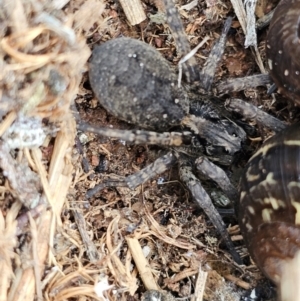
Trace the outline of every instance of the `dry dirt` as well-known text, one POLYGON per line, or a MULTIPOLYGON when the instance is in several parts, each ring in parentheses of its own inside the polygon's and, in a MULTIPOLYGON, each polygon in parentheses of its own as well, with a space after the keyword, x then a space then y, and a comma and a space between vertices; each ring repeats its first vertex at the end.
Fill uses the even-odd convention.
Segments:
MULTIPOLYGON (((105 179, 116 179, 137 172, 155 160, 164 150, 157 146, 135 146, 116 139, 103 138, 87 133, 77 133, 72 113, 77 110, 80 119, 95 125, 126 129, 134 127, 116 119, 99 106, 89 85, 86 62, 94 45, 122 36, 138 39, 155 46, 174 67, 179 60, 169 27, 159 18, 163 6, 160 0, 143 0, 142 5, 147 17, 141 24, 131 26, 118 1, 54 1, 51 5, 41 1, 34 3, 19 0, 6 9, 0 9, 2 73, 0 77, 2 94, 0 109, 2 121, 0 127, 1 135, 9 129, 20 113, 43 118, 43 128, 47 129, 45 141, 37 148, 19 146, 13 151, 7 151, 2 140, 0 144, 1 179, 0 250, 0 267, 5 271, 0 282, 0 300, 132 300, 139 300, 147 289, 155 287, 168 291, 181 300, 193 296, 193 300, 238 301, 258 285, 262 288, 261 295, 264 301, 274 295, 271 287, 248 257, 234 215, 224 218, 238 251, 245 260, 246 265, 240 266, 233 262, 215 229, 201 210, 195 205, 189 192, 179 180, 177 166, 133 190, 124 187, 106 188, 90 199, 86 199, 86 192, 105 179), (42 13, 54 15, 62 25, 52 24, 42 13), (39 206, 32 210, 31 199, 38 199, 39 206), (49 83, 53 70, 56 84, 49 83), (69 109, 74 98, 76 108, 69 109), (66 28, 71 28, 75 35, 70 34, 66 28), (63 93, 59 86, 67 87, 63 93), (199 294, 204 288, 203 299, 199 294), (69 42, 74 37, 77 43, 69 42)), ((234 14, 231 3, 207 0, 197 3, 193 8, 179 11, 192 49, 207 35, 211 39, 195 54, 199 65, 203 66, 215 40, 219 35, 226 17, 234 14)), ((244 35, 238 21, 234 19, 229 35, 224 56, 216 75, 216 81, 260 73, 250 49, 244 49, 244 35)), ((289 108, 280 95, 274 105, 265 88, 257 88, 230 95, 249 101, 284 121, 298 120, 298 111, 289 108)), ((235 169, 226 168, 229 174, 241 168, 270 132, 256 126, 256 131, 248 142, 248 150, 241 158, 235 169)), ((264 46, 266 33, 265 28, 258 33, 259 52, 265 62, 264 46)), ((261 16, 271 10, 275 3, 262 4, 261 16)), ((207 189, 216 189, 211 183, 205 183, 207 189)), ((188 1, 177 1, 178 8, 188 1)))

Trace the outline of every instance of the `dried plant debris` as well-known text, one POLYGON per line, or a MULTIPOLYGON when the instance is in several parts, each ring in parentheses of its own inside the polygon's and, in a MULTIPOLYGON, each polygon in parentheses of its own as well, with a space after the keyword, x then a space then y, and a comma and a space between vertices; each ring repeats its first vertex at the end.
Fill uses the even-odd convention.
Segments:
POLYGON ((22 149, 26 147, 31 148, 40 147, 44 142, 46 138, 46 132, 48 130, 44 127, 43 129, 42 120, 37 117, 26 117, 21 114, 17 118, 13 124, 8 128, 2 136, 4 143, 8 149, 22 149))
POLYGON ((103 15, 105 5, 103 1, 81 1, 72 1, 72 4, 65 0, 43 1, 3 0, 1 4, 0 11, 0 165, 0 189, 1 193, 0 206, 0 229, 1 233, 0 248, 1 257, 0 265, 3 270, 0 282, 0 300, 58 300, 52 295, 48 295, 45 286, 52 270, 60 271, 60 275, 64 274, 63 264, 59 266, 54 256, 53 244, 55 235, 62 227, 61 213, 72 180, 73 172, 71 153, 74 142, 76 126, 70 107, 77 93, 90 53, 86 38, 92 26, 98 22, 99 33, 106 22, 103 15), (80 13, 86 11, 86 6, 92 7, 97 8, 89 22, 81 20, 80 13))
MULTIPOLYGON (((219 243, 212 226, 203 216, 195 214, 195 209, 188 201, 188 193, 180 184, 172 169, 132 190, 128 189, 123 180, 140 171, 154 161, 159 155, 156 147, 133 145, 136 137, 125 143, 123 128, 132 134, 132 127, 118 120, 100 107, 89 90, 90 83, 103 102, 112 105, 111 94, 106 93, 110 84, 119 82, 113 75, 113 62, 118 60, 112 55, 113 49, 119 49, 118 57, 124 57, 124 65, 127 65, 126 57, 128 45, 123 46, 129 37, 141 40, 154 46, 171 62, 176 65, 180 58, 175 49, 173 38, 164 19, 161 7, 163 1, 144 1, 144 7, 150 20, 135 27, 129 26, 124 14, 116 4, 108 2, 107 7, 112 18, 109 22, 110 26, 102 36, 92 35, 89 42, 99 41, 98 51, 107 74, 100 82, 84 82, 80 94, 76 100, 81 118, 90 123, 100 125, 106 137, 120 128, 120 135, 114 138, 97 138, 92 134, 81 135, 83 146, 78 146, 74 158, 79 163, 84 155, 86 174, 78 164, 74 184, 74 192, 72 204, 77 210, 80 206, 81 213, 87 221, 82 239, 86 242, 89 227, 101 242, 94 241, 102 267, 106 267, 105 271, 114 286, 107 294, 114 292, 111 300, 131 298, 139 300, 145 290, 159 293, 155 298, 164 298, 161 294, 162 290, 168 290, 177 297, 188 298, 196 296, 196 300, 221 300, 225 295, 227 300, 239 300, 243 293, 232 280, 228 283, 224 279, 225 275, 235 275, 231 279, 242 277, 253 285, 260 275, 236 266, 226 255, 220 252, 219 243), (203 297, 199 297, 194 287, 195 276, 199 273, 200 266, 210 275, 204 281, 203 297), (87 201, 85 197, 87 188, 93 188, 101 182, 101 192, 87 201), (154 20, 153 16, 158 14, 163 17, 154 20), (128 271, 128 262, 134 265, 128 271), (209 269, 207 262, 212 263, 209 269), (109 39, 115 39, 105 44, 109 39)), ((196 46, 200 40, 209 37, 195 56, 195 60, 202 66, 212 47, 213 43, 222 31, 224 20, 231 8, 230 2, 222 4, 211 1, 190 7, 184 7, 185 1, 177 1, 178 7, 184 6, 180 11, 192 47, 196 46), (204 14, 200 10, 207 7, 204 14)), ((253 75, 258 69, 254 60, 238 40, 242 31, 240 25, 236 21, 231 28, 223 61, 216 71, 216 80, 226 80, 233 76, 253 75), (235 26, 237 30, 236 36, 231 32, 235 26)), ((125 120, 122 114, 127 114, 126 104, 133 105, 132 113, 136 110, 133 97, 127 97, 133 90, 129 90, 117 116, 125 120)), ((134 80, 140 75, 136 71, 125 78, 126 81, 134 80)), ((113 97, 118 98, 123 92, 115 88, 113 97)), ((97 66, 93 65, 93 72, 99 73, 97 66)), ((245 93, 235 90, 237 96, 245 93)), ((142 43, 135 40, 135 45, 142 43)), ((147 85, 147 81, 143 81, 143 85, 147 85)), ((120 64, 119 71, 124 67, 120 64)), ((116 110, 108 108, 109 112, 116 110)), ((86 245, 87 257, 89 251, 86 245)))
POLYGON ((3 142, 0 146, 0 165, 3 171, 3 175, 9 180, 10 185, 12 189, 12 193, 17 197, 19 201, 29 208, 35 208, 39 203, 41 199, 41 195, 42 189, 41 181, 37 173, 36 173, 29 168, 27 159, 20 162, 15 158, 10 155, 9 148, 3 142))
MULTIPOLYGON (((122 36, 145 42, 155 47, 173 66, 177 65, 184 51, 175 47, 180 38, 168 26, 162 0, 111 1, 107 0, 46 0, 3 0, 0 10, 0 209, 0 266, 3 272, 0 279, 0 300, 108 300, 172 300, 179 298, 198 300, 239 300, 245 290, 255 286, 262 276, 254 265, 239 266, 219 247, 220 241, 214 227, 190 200, 189 192, 179 181, 175 166, 132 190, 126 186, 108 185, 96 196, 87 200, 86 192, 100 183, 121 183, 122 179, 142 170, 165 152, 155 146, 137 145, 118 139, 98 137, 92 134, 81 134, 81 143, 75 143, 76 124, 70 106, 75 99, 81 120, 112 129, 132 130, 131 126, 119 120, 100 107, 92 92, 85 72, 93 46, 122 36), (131 3, 138 3, 138 10, 130 10, 131 3), (135 26, 129 23, 140 22, 147 15, 147 19, 135 26)), ((258 74, 259 70, 250 51, 244 49, 244 34, 240 23, 234 19, 230 28, 224 56, 215 74, 215 81, 223 83, 219 88, 225 96, 233 91, 235 98, 246 98, 256 106, 260 106, 289 121, 289 111, 280 101, 274 104, 262 89, 245 84, 245 90, 238 91, 230 88, 232 77, 258 74)), ((188 48, 195 48, 202 40, 206 41, 191 60, 202 66, 211 52, 214 42, 221 36, 224 21, 233 11, 230 1, 180 1, 175 1, 189 41, 188 48)), ((239 233, 229 231, 237 246, 239 253, 246 256, 239 233)), ((258 140, 269 134, 259 127, 254 136, 250 149, 256 148, 258 140)), ((264 59, 263 36, 258 38, 258 51, 264 59)), ((227 226, 237 223, 230 216, 226 221, 227 226)), ((208 191, 214 193, 214 185, 208 185, 208 191)), ((234 177, 238 178, 237 170, 230 170, 234 177)))
POLYGON ((6 30, 1 39, 1 79, 0 83, 1 91, 1 102, 0 115, 5 116, 10 110, 16 110, 25 114, 37 115, 55 120, 58 116, 62 117, 69 109, 70 103, 78 86, 89 52, 84 39, 79 37, 71 27, 72 23, 72 14, 53 14, 53 8, 42 2, 5 1, 0 10, 2 14, 1 24, 6 30))
POLYGON ((11 207, 6 213, 6 216, 3 215, 2 210, 0 212, 0 236, 0 265, 2 272, 1 278, 2 278, 1 284, 0 299, 6 300, 7 293, 6 291, 10 286, 12 280, 15 276, 14 273, 13 260, 17 260, 18 256, 15 251, 18 244, 17 235, 16 237, 18 223, 16 219, 20 209, 21 204, 16 202, 11 207))

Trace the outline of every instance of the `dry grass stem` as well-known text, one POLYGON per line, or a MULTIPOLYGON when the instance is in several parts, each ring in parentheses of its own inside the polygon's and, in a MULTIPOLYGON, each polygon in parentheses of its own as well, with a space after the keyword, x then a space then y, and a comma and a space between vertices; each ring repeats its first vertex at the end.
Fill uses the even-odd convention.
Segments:
POLYGON ((147 260, 144 255, 141 247, 138 240, 134 237, 131 237, 127 236, 126 239, 127 243, 133 259, 138 270, 143 283, 147 290, 159 290, 159 288, 153 276, 149 262, 147 260))
POLYGON ((205 287, 207 276, 208 273, 207 272, 203 270, 201 266, 199 266, 198 274, 195 289, 195 296, 193 301, 203 301, 203 298, 205 287))
MULTIPOLYGON (((233 286, 237 293, 254 285, 260 276, 254 266, 246 270, 250 276, 249 285, 237 277, 247 274, 237 266, 218 247, 218 237, 204 215, 195 211, 187 191, 178 181, 177 166, 161 175, 163 186, 158 177, 132 190, 125 187, 105 187, 96 197, 86 198, 87 190, 104 181, 117 182, 147 166, 159 156, 156 146, 135 145, 76 131, 76 122, 81 119, 93 124, 116 129, 129 129, 133 127, 116 118, 102 108, 91 90, 88 75, 88 62, 93 46, 123 36, 145 41, 158 49, 174 68, 180 59, 170 29, 165 22, 163 1, 122 0, 118 1, 96 0, 56 0, 50 1, 4 0, 0 10, 0 238, 0 301, 23 301, 44 300, 48 301, 91 300, 111 301, 140 300, 144 290, 169 290, 176 297, 186 298, 192 295, 198 301, 209 296, 210 300, 217 300, 217 292, 225 292, 227 283, 231 285, 224 296, 230 295, 233 286), (209 275, 200 268, 205 262, 214 262, 209 275), (76 106, 76 121, 73 115, 76 106)), ((220 36, 225 18, 232 12, 231 1, 205 0, 201 3, 176 0, 191 48, 207 37, 208 41, 199 48, 194 58, 202 67, 216 39, 220 36)), ((216 81, 248 74, 257 69, 255 59, 262 71, 264 54, 260 45, 253 50, 253 57, 242 45, 247 25, 245 9, 241 1, 231 0, 239 21, 234 20, 221 65, 215 76, 216 81)), ((243 253, 239 228, 232 228, 233 239, 243 253)), ((259 139, 252 138, 251 144, 258 145, 259 139)), ((265 100, 269 97, 261 92, 259 96, 265 100)), ((230 301, 240 300, 236 297, 224 299, 230 301)))
POLYGON ((146 19, 146 17, 142 4, 140 0, 120 0, 120 2, 125 13, 127 18, 131 25, 135 25, 140 23, 146 19))

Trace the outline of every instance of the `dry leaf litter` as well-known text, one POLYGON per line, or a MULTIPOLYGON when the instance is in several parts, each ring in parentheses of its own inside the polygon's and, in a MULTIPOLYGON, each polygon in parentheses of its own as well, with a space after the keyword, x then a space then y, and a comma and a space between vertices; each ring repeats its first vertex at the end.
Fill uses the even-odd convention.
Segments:
MULTIPOLYGON (((114 1, 94 0, 61 0, 47 1, 3 0, 0 10, 0 65, 0 112, 1 118, 0 165, 1 169, 0 254, 0 300, 140 300, 145 290, 164 290, 176 296, 196 300, 240 300, 245 290, 255 286, 262 276, 254 265, 237 266, 219 246, 220 241, 213 227, 204 215, 195 208, 188 192, 178 180, 175 168, 132 191, 126 188, 106 189, 90 200, 85 199, 86 191, 107 178, 115 179, 138 171, 159 156, 159 148, 128 145, 119 140, 107 139, 80 132, 77 140, 74 113, 90 123, 127 129, 132 127, 116 119, 100 108, 90 89, 86 74, 88 61, 93 45, 122 35, 142 40, 156 47, 174 66, 178 61, 172 35, 163 19, 163 4, 158 0, 140 2, 138 18, 144 19, 137 25, 130 25, 128 14, 132 12, 114 1), (82 163, 86 159, 90 170, 83 170, 82 163), (75 99, 77 110, 72 105, 75 99)), ((202 2, 192 1, 177 1, 192 48, 207 35, 210 39, 195 56, 202 66, 222 28, 224 18, 233 10, 231 3, 208 0, 202 2)), ((237 33, 229 37, 223 62, 216 75, 217 79, 250 75, 259 70, 250 50, 244 48, 245 37, 239 21, 234 21, 233 26, 237 33)), ((244 92, 243 96, 252 99, 253 103, 275 111, 264 91, 257 89, 244 92)), ((238 228, 234 225, 229 229, 236 240, 241 241, 238 228)), ((257 53, 264 58, 263 41, 258 41, 257 53)), ((246 253, 241 243, 240 252, 246 253)))

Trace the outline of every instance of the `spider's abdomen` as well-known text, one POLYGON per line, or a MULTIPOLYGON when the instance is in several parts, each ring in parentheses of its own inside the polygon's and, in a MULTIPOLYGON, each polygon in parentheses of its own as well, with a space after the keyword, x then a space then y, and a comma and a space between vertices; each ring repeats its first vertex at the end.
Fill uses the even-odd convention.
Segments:
POLYGON ((141 127, 162 131, 179 124, 188 111, 188 100, 182 90, 177 88, 176 78, 175 74, 168 63, 157 50, 147 44, 134 39, 126 38, 118 38, 107 42, 94 48, 90 65, 89 77, 92 88, 101 105, 112 114, 120 119, 137 125, 141 127))
POLYGON ((300 249, 300 124, 296 124, 267 140, 261 148, 249 161, 246 167, 240 183, 239 221, 240 227, 251 256, 261 270, 271 279, 276 283, 281 285, 282 279, 286 279, 285 272, 285 264, 292 261, 300 249))
POLYGON ((270 70, 270 75, 281 93, 285 95, 297 104, 300 105, 300 0, 281 0, 274 13, 270 26, 266 43, 266 53, 270 70))

